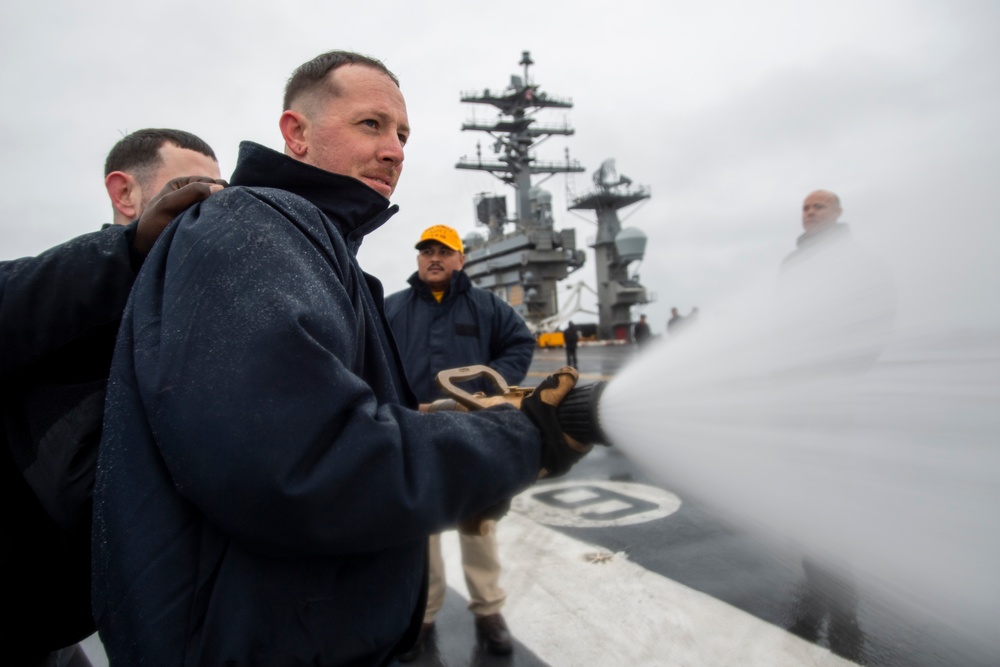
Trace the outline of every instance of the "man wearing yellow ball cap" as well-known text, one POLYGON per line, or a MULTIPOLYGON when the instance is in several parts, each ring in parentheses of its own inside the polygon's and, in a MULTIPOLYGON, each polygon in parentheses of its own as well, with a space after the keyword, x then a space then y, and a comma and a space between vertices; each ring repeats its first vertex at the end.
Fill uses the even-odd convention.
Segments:
MULTIPOLYGON (((417 271, 409 279, 410 287, 386 298, 385 311, 399 348, 408 380, 421 403, 429 403, 444 397, 434 383, 435 376, 442 370, 478 364, 492 366, 511 386, 522 383, 530 365, 535 343, 522 318, 506 303, 492 293, 474 286, 462 269, 465 261, 463 244, 456 230, 443 224, 426 228, 417 243, 417 271)), ((506 594, 499 585, 500 567, 496 536, 496 521, 488 521, 485 535, 460 535, 463 565, 470 597, 469 607, 476 619, 477 635, 491 653, 505 655, 512 651, 511 637, 501 612, 506 594)), ((414 660, 423 649, 444 599, 446 583, 439 534, 430 537, 430 572, 428 602, 420 637, 414 649, 399 658, 405 662, 414 660)), ((488 387, 469 387, 471 391, 488 387)))

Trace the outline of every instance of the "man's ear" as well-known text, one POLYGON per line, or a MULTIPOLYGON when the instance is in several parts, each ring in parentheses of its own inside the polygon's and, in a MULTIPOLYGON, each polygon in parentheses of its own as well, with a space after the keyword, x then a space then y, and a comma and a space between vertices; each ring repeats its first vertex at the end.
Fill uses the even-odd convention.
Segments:
POLYGON ((307 117, 300 113, 292 110, 285 110, 279 120, 279 127, 286 145, 286 153, 295 158, 301 159, 307 154, 307 147, 306 134, 309 122, 307 117))
POLYGON ((107 175, 105 181, 106 187, 109 197, 116 212, 116 224, 121 224, 120 219, 127 220, 126 224, 138 217, 138 212, 141 201, 141 189, 132 175, 119 171, 114 171, 107 175))
POLYGON ((463 269, 466 257, 464 253, 460 253, 460 257, 459 270, 463 269))

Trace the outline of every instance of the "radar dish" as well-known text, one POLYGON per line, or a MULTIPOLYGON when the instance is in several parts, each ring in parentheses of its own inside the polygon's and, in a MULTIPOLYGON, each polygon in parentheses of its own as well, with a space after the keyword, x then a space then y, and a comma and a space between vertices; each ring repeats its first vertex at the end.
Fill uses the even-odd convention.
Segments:
POLYGON ((627 186, 631 185, 632 180, 623 175, 619 176, 617 173, 614 159, 608 159, 603 162, 598 170, 593 175, 593 181, 599 187, 608 190, 621 185, 627 186))
POLYGON ((593 174, 593 180, 595 184, 601 187, 609 188, 617 184, 618 177, 616 172, 614 159, 606 159, 601 165, 597 171, 593 174))

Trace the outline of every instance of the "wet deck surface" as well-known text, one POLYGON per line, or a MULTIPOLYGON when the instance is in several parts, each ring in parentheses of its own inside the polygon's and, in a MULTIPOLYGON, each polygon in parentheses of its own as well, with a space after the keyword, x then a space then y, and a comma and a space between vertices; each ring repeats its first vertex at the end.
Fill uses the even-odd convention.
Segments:
MULTIPOLYGON (((999 664, 989 656, 972 655, 957 634, 929 618, 915 619, 834 578, 813 577, 820 585, 819 598, 809 596, 802 556, 791 546, 745 532, 691 498, 679 498, 657 481, 649 478, 617 450, 600 447, 563 478, 533 487, 515 500, 511 513, 499 523, 498 534, 504 571, 501 584, 509 594, 504 612, 516 643, 511 656, 492 656, 476 640, 472 616, 468 613, 455 534, 442 536, 449 585, 446 600, 423 654, 412 665, 442 667, 476 666, 681 665, 685 667, 835 665, 863 664, 908 667, 949 667, 999 664), (825 617, 806 601, 822 600, 834 613, 825 617), (795 626, 804 639, 787 631, 795 626)), ((635 351, 625 346, 580 347, 581 380, 609 379, 635 351)), ((564 363, 563 350, 538 350, 526 385, 532 385, 564 363)), ((87 644, 94 665, 106 664, 95 637, 87 644)))
MULTIPOLYGON (((450 589, 427 652, 411 664, 420 666, 501 665, 705 665, 841 665, 858 664, 917 667, 1000 664, 988 656, 972 655, 958 634, 929 618, 914 618, 849 585, 849 578, 830 578, 822 571, 806 580, 802 554, 790 545, 745 532, 691 498, 681 498, 679 508, 668 514, 670 499, 657 498, 649 489, 672 493, 656 480, 649 478, 616 449, 596 449, 563 479, 534 487, 515 500, 513 512, 498 525, 505 574, 501 582, 509 594, 505 614, 517 643, 511 657, 491 656, 476 641, 472 617, 467 611, 456 542, 444 541, 450 589), (572 590, 571 574, 581 577, 576 588, 593 589, 593 596, 568 592, 564 605, 552 599, 551 590, 563 585, 572 590), (576 568, 560 574, 533 559, 564 558, 576 568), (560 535, 555 553, 524 544, 526 536, 548 543, 551 532, 560 535), (543 576, 562 579, 557 583, 540 581, 543 576), (596 581, 586 570, 600 573, 596 581)), ((581 381, 610 378, 635 352, 629 346, 592 346, 579 349, 581 381)), ((537 351, 526 385, 532 385, 564 363, 564 353, 558 349, 537 351)))

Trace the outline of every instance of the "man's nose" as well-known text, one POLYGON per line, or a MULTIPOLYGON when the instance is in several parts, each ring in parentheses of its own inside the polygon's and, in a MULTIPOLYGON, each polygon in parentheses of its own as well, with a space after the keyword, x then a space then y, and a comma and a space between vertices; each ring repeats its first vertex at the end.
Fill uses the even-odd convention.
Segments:
POLYGON ((403 163, 404 157, 404 151, 402 142, 397 136, 387 134, 380 147, 379 152, 379 158, 384 161, 388 161, 397 164, 403 163))

